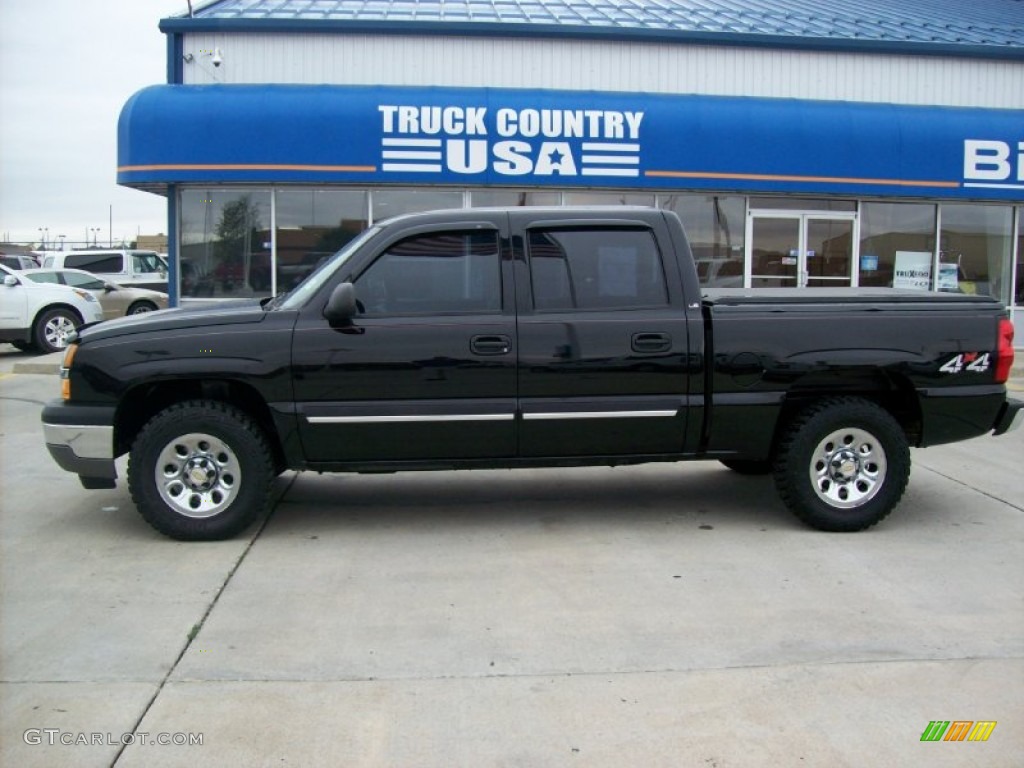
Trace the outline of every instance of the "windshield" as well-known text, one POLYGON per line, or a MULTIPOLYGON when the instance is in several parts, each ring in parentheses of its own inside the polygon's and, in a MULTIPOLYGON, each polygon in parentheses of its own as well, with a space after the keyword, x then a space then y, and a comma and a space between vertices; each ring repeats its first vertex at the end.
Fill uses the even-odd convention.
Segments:
POLYGON ((272 302, 271 306, 286 309, 297 309, 311 299, 319 290, 347 261, 354 252, 360 248, 362 244, 380 231, 380 226, 374 226, 364 231, 352 240, 333 256, 322 263, 291 291, 272 302))
POLYGON ((132 253, 134 265, 134 272, 139 273, 147 273, 166 272, 166 266, 156 252, 143 252, 137 251, 132 253))

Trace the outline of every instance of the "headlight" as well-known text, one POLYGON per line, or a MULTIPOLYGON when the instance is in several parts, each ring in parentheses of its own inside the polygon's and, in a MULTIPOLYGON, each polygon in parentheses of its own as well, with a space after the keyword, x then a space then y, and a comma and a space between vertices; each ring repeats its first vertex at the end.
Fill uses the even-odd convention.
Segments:
POLYGON ((99 303, 95 296, 90 293, 83 290, 77 289, 73 289, 75 293, 88 302, 99 303))

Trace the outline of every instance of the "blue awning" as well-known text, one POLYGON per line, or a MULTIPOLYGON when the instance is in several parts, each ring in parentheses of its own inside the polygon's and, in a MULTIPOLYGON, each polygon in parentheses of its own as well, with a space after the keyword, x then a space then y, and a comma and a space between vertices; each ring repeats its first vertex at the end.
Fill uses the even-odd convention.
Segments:
POLYGON ((862 197, 941 198, 1024 201, 1024 111, 753 98, 471 88, 429 88, 292 85, 161 85, 139 91, 123 108, 118 127, 118 184, 161 191, 169 184, 259 183, 440 185, 639 189, 702 189, 757 193, 833 194, 862 197))

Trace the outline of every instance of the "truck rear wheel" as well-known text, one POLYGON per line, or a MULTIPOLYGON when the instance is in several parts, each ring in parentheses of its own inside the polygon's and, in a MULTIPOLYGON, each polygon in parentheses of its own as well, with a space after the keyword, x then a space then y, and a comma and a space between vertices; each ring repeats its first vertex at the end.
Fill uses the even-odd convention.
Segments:
POLYGON ((824 400, 808 408, 791 423, 782 438, 775 468, 775 483, 782 500, 793 513, 808 525, 824 531, 847 532, 863 530, 881 521, 896 507, 904 492, 910 475, 910 457, 907 439, 901 427, 889 413, 873 402, 856 397, 840 397, 824 400))
POLYGON ((263 432, 246 414, 230 405, 214 401, 190 401, 171 406, 157 414, 142 428, 131 449, 128 471, 128 481, 132 497, 140 514, 155 529, 173 538, 183 540, 214 540, 228 538, 241 532, 269 507, 274 476, 269 445, 263 432))

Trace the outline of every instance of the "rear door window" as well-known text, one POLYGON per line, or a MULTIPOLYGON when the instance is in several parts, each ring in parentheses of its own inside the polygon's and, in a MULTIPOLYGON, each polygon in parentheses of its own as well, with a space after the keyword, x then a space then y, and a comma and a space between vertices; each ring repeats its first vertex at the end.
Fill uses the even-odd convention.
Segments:
POLYGON ((608 228, 599 226, 576 229, 534 229, 529 232, 528 245, 534 306, 537 311, 555 311, 579 309, 627 309, 654 308, 668 305, 669 301, 662 260, 653 232, 643 228, 608 228))

